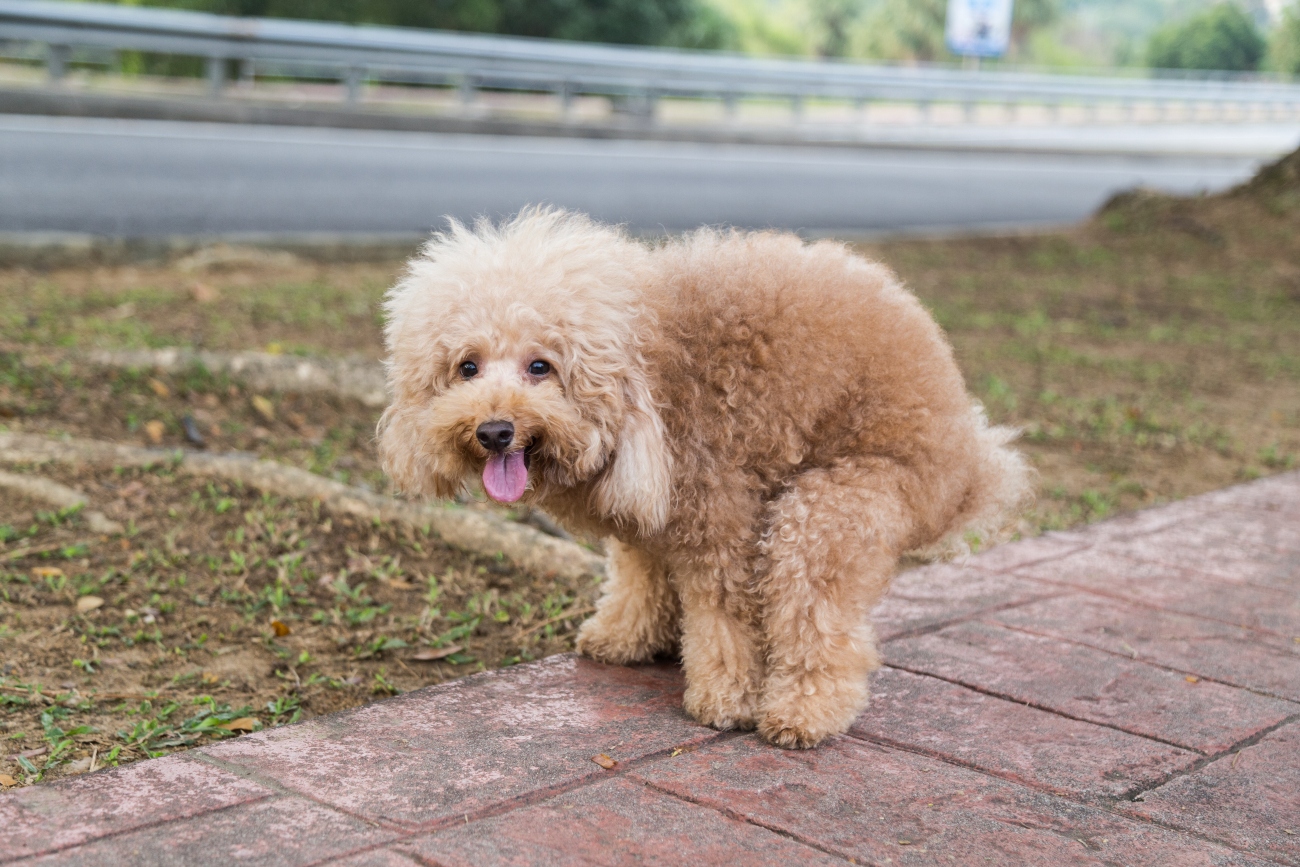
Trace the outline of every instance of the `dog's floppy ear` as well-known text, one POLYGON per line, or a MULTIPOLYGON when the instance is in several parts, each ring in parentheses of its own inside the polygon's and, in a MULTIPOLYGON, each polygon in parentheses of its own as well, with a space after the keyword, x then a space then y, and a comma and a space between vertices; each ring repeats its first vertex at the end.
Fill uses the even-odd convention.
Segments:
POLYGON ((605 469, 594 490, 595 505, 601 513, 634 521, 642 533, 652 533, 664 528, 670 506, 672 458, 667 447, 664 427, 644 377, 638 373, 629 373, 624 381, 625 403, 622 426, 618 434, 612 462, 605 469))
POLYGON ((429 450, 426 431, 421 430, 420 414, 401 401, 395 401, 384 411, 377 428, 377 435, 381 465, 400 490, 410 494, 428 496, 444 499, 453 497, 462 488, 462 483, 446 471, 437 455, 429 450))

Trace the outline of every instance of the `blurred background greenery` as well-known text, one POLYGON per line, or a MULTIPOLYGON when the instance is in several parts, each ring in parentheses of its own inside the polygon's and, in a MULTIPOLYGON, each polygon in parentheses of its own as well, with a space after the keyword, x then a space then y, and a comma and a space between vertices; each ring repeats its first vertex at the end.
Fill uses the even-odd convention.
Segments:
MULTIPOLYGON (((341 21, 615 43, 730 50, 759 55, 799 55, 913 63, 955 60, 943 43, 946 0, 142 0, 124 0, 129 5, 146 5, 238 15, 341 21)), ((1300 74, 1300 0, 1016 0, 1012 46, 1004 62, 1059 68, 1152 68, 1300 74)))

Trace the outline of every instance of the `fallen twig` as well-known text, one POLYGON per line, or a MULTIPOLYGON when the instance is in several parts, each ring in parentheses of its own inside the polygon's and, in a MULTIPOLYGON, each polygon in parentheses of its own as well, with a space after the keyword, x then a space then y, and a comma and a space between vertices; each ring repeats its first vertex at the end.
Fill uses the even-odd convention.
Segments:
POLYGON ((52 704, 56 703, 56 699, 41 692, 30 688, 14 687, 0 685, 0 690, 23 695, 30 698, 39 699, 47 704, 52 704))
POLYGON ((592 613, 596 610, 594 606, 584 606, 583 608, 562 613, 545 621, 534 625, 517 633, 515 641, 521 639, 534 632, 544 628, 549 625, 592 613))

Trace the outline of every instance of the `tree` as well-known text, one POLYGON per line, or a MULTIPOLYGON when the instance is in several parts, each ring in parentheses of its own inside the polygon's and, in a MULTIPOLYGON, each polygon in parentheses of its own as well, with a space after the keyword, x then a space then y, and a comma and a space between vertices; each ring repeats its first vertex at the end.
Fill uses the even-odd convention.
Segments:
POLYGON ((855 54, 867 58, 912 61, 933 61, 950 57, 945 42, 945 31, 947 0, 881 0, 862 17, 860 26, 855 29, 855 54))
POLYGON ((1237 71, 1252 71, 1258 68, 1265 51, 1264 40, 1250 17, 1238 6, 1232 3, 1222 3, 1194 17, 1162 28, 1151 36, 1147 52, 1148 65, 1153 68, 1237 71))
POLYGON ((863 11, 866 0, 808 0, 813 27, 816 32, 815 43, 815 50, 818 56, 825 58, 832 57, 842 57, 849 53, 851 38, 851 28, 863 11))
POLYGON ((141 4, 230 15, 334 21, 531 36, 626 44, 669 45, 705 48, 728 48, 735 39, 727 20, 702 0, 144 0, 141 4))
POLYGON ((1266 64, 1272 70, 1293 75, 1300 75, 1300 6, 1293 4, 1284 11, 1281 19, 1270 35, 1266 64))

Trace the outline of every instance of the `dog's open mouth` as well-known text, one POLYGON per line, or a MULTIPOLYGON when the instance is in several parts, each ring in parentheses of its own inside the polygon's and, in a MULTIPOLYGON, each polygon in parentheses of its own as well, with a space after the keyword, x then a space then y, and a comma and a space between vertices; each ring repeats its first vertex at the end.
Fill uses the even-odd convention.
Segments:
POLYGON ((528 472, 531 456, 535 443, 530 443, 527 448, 504 453, 495 453, 490 455, 483 471, 483 487, 490 498, 501 503, 513 503, 520 499, 526 490, 528 482, 528 472))

